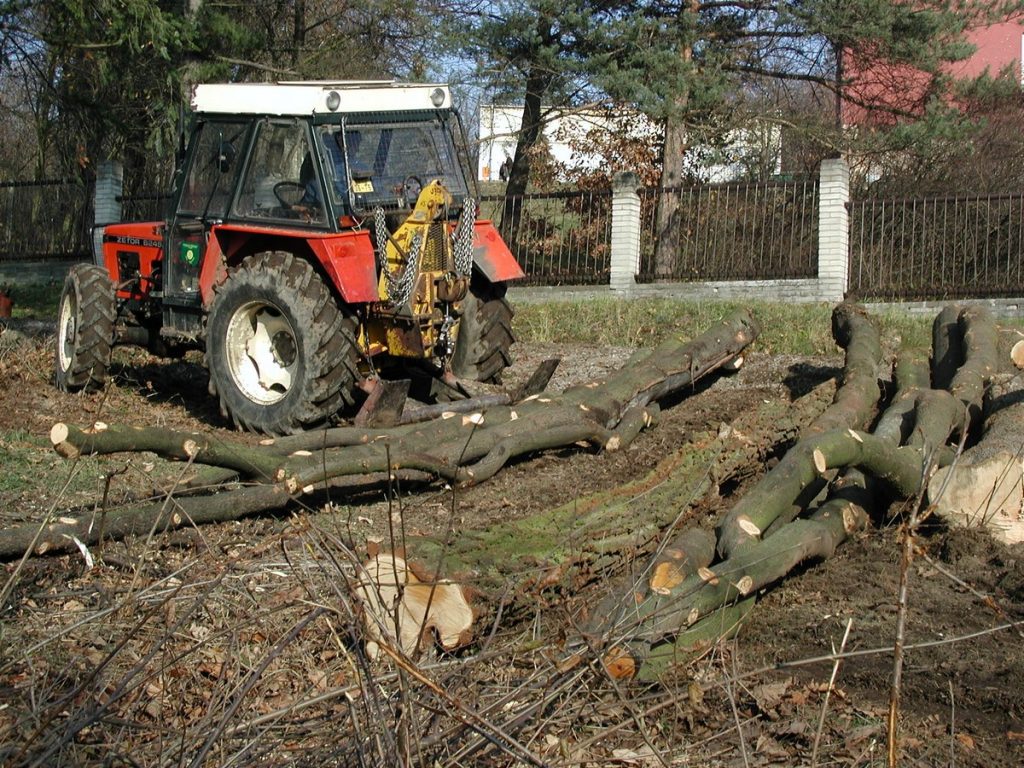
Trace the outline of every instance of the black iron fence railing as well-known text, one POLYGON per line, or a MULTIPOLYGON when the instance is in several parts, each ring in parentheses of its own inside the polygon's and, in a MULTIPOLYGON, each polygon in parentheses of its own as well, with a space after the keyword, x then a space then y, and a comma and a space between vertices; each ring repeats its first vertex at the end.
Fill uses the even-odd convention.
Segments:
POLYGON ((640 282, 662 281, 759 280, 815 277, 817 273, 818 215, 818 183, 815 178, 791 181, 689 185, 666 189, 662 200, 657 189, 644 189, 641 194, 642 227, 640 269, 637 277, 640 282))
POLYGON ((1020 296, 1024 293, 1024 193, 1002 195, 908 199, 868 199, 850 203, 850 291, 859 297, 891 299, 937 299, 976 297, 1020 296))
POLYGON ((608 284, 610 278, 611 194, 610 190, 580 190, 576 191, 516 196, 484 196, 481 200, 481 216, 493 220, 526 274, 526 283, 537 285, 569 285, 608 284))
MULTIPOLYGON (((849 203, 849 291, 864 299, 935 299, 1024 295, 1024 192, 1002 195, 860 200, 849 203)), ((662 202, 656 189, 640 190, 640 221, 633 221, 640 234, 640 265, 637 277, 640 282, 808 278, 817 275, 818 211, 819 183, 811 179, 781 182, 684 186, 669 190, 662 202)), ((494 195, 481 198, 481 216, 494 220, 533 285, 608 285, 611 267, 612 193, 607 190, 575 190, 510 197, 494 195)), ((0 261, 91 258, 94 186, 77 180, 28 181, 0 181, 0 261)), ((122 220, 162 220, 170 198, 163 192, 141 193, 120 197, 122 220)))
POLYGON ((41 180, 28 182, 14 181, 0 181, 0 260, 9 261, 52 259, 91 259, 91 229, 93 221, 93 184, 74 180, 41 180))

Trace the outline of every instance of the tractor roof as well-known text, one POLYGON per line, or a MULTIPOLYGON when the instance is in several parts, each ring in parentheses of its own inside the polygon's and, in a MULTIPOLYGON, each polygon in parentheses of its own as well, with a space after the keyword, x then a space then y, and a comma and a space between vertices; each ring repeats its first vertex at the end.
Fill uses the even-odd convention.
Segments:
POLYGON ((364 112, 388 112, 432 109, 451 106, 451 95, 447 85, 398 83, 394 81, 292 81, 275 83, 201 84, 195 86, 192 98, 193 111, 203 113, 311 116, 315 114, 364 112))

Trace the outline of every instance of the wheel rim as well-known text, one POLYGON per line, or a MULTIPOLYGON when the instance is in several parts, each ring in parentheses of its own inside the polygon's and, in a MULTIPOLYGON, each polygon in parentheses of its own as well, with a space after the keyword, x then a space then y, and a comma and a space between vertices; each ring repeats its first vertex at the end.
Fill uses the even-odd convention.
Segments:
POLYGON ((77 301, 74 292, 68 292, 62 299, 58 321, 58 357, 60 368, 64 373, 71 369, 75 351, 77 328, 77 301))
POLYGON ((229 319, 226 337, 226 353, 229 371, 235 385, 246 398, 261 405, 269 405, 281 401, 290 390, 299 366, 298 342, 294 328, 277 307, 269 303, 257 301, 240 306, 229 319))

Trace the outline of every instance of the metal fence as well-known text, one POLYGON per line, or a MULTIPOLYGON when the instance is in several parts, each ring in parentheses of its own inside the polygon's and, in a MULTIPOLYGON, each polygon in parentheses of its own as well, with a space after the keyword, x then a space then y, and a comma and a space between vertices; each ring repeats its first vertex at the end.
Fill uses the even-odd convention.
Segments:
MULTIPOLYGON (((863 299, 935 299, 1024 295, 1024 192, 1004 195, 910 199, 864 199, 850 203, 850 291, 863 299)), ((641 258, 638 281, 670 280, 679 281, 805 278, 817 275, 818 181, 810 180, 680 187, 668 192, 677 209, 671 221, 679 246, 662 265, 656 262, 658 191, 641 190, 641 258)), ((612 192, 605 190, 579 190, 517 197, 486 196, 481 199, 481 216, 494 220, 526 273, 528 285, 609 284, 612 192)), ((0 261, 90 258, 94 186, 75 180, 48 180, 34 182, 0 181, 0 261)), ((163 192, 126 195, 121 198, 123 220, 160 220, 170 199, 163 192)))
POLYGON ((855 295, 866 298, 903 299, 938 299, 976 297, 1018 296, 1024 294, 1024 193, 988 196, 861 200, 850 203, 851 238, 850 289, 855 295))
POLYGON ((568 285, 609 284, 610 277, 611 192, 607 190, 583 190, 578 191, 516 196, 484 196, 481 200, 481 216, 493 220, 526 274, 525 283, 537 285, 568 285))
POLYGON ((665 200, 659 200, 658 189, 645 189, 641 195, 642 224, 640 269, 637 278, 639 282, 811 278, 817 275, 818 209, 818 183, 816 179, 682 186, 664 190, 665 200), (658 230, 659 204, 675 208, 668 225, 672 230, 663 235, 658 230), (660 236, 678 243, 671 254, 658 254, 657 248, 660 236))
POLYGON ((93 221, 93 184, 74 180, 43 180, 30 182, 14 181, 0 181, 0 260, 13 261, 51 259, 78 259, 89 258, 91 253, 91 229, 93 221))
POLYGON ((164 219, 167 214, 167 209, 172 196, 165 192, 151 192, 149 193, 141 193, 119 197, 118 201, 122 207, 122 221, 159 221, 164 219))

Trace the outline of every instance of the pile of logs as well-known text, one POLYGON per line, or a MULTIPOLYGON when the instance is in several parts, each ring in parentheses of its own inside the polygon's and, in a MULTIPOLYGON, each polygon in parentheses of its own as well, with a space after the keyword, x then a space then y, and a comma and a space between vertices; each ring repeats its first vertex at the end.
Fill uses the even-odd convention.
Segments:
MULTIPOLYGON (((805 561, 827 558, 848 536, 885 517, 894 500, 913 500, 949 519, 991 523, 1007 541, 1021 540, 1023 409, 1020 379, 998 373, 1010 359, 1020 368, 1024 349, 1019 333, 1001 332, 985 309, 948 307, 934 320, 932 356, 910 350, 900 353, 889 374, 876 326, 860 308, 844 303, 833 312, 833 335, 846 356, 840 385, 820 388, 790 404, 769 403, 714 433, 695 435, 648 476, 570 505, 442 540, 426 537, 408 539, 403 552, 372 551, 352 590, 363 604, 371 642, 411 656, 433 641, 450 650, 472 642, 501 615, 507 618, 548 589, 576 590, 596 580, 619 585, 567 642, 564 666, 597 653, 615 678, 651 680, 737 628, 759 592, 805 561), (712 530, 689 523, 689 507, 754 466, 762 466, 780 443, 791 445, 776 465, 752 483, 712 530)), ((61 456, 143 450, 205 467, 196 484, 206 488, 88 516, 68 517, 0 532, 0 556, 53 551, 115 538, 284 508, 297 497, 331 486, 387 482, 396 478, 466 485, 485 482, 515 457, 576 444, 603 451, 621 450, 657 421, 661 402, 689 390, 697 380, 719 369, 737 367, 759 328, 750 313, 738 312, 689 342, 676 337, 635 355, 616 374, 554 394, 538 393, 520 401, 472 410, 443 405, 436 419, 378 429, 361 426, 339 427, 245 446, 210 436, 99 424, 83 429, 57 423, 50 436, 61 456)))
POLYGON ((205 468, 191 484, 206 491, 196 495, 184 493, 105 511, 99 515, 63 516, 42 526, 28 525, 0 531, 0 557, 18 556, 28 550, 41 554, 114 539, 211 522, 224 522, 250 514, 282 509, 298 497, 338 484, 346 488, 396 479, 425 481, 437 478, 461 486, 484 482, 517 456, 580 443, 610 452, 624 448, 657 419, 660 401, 691 389, 697 381, 724 366, 738 367, 742 352, 760 332, 750 313, 743 310, 693 339, 671 338, 654 348, 637 351, 622 369, 605 379, 573 387, 558 395, 536 394, 520 402, 468 412, 451 405, 432 420, 377 429, 352 425, 263 441, 254 447, 211 435, 187 434, 156 427, 127 427, 98 423, 84 429, 59 422, 49 434, 55 451, 66 458, 124 452, 151 452, 163 458, 189 462, 205 468))

